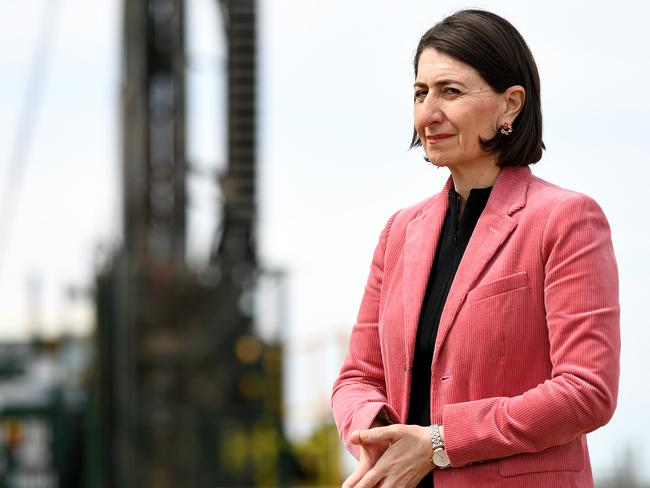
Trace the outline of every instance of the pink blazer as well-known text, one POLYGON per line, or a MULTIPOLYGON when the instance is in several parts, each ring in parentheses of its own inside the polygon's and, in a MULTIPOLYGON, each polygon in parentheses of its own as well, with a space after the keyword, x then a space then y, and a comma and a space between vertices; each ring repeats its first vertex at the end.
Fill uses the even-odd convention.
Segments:
MULTIPOLYGON (((560 188, 532 175, 529 167, 502 168, 456 273, 440 321, 431 368, 431 420, 444 426, 448 454, 453 468, 433 472, 436 488, 497 487, 593 487, 593 482, 585 434, 607 423, 615 410, 618 386, 620 338, 619 328, 618 278, 608 222, 599 206, 588 196, 560 188)), ((346 441, 353 430, 368 428, 382 407, 394 423, 404 423, 407 417, 413 352, 420 311, 447 205, 447 194, 453 184, 451 176, 441 192, 416 205, 399 211, 391 217, 380 235, 346 358, 332 392, 333 413, 343 441, 356 457, 359 451, 346 441)))

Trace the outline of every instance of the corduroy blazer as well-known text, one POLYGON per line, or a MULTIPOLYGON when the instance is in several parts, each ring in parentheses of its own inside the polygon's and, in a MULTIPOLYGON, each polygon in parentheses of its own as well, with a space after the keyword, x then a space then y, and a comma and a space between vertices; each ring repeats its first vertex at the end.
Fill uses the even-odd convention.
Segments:
MULTIPOLYGON (((497 487, 593 487, 593 482, 585 434, 607 423, 615 410, 618 388, 620 339, 619 326, 618 273, 607 219, 598 204, 586 195, 561 188, 534 176, 528 167, 504 167, 498 175, 485 208, 478 221, 456 273, 441 316, 431 368, 431 422, 444 425, 446 449, 453 467, 433 472, 436 488, 497 487)), ((451 176, 441 192, 418 204, 394 213, 381 233, 344 363, 332 390, 332 410, 341 436, 349 450, 358 458, 358 448, 346 442, 352 430, 368 428, 382 408, 394 423, 405 423, 409 405, 412 361, 420 311, 453 182, 451 176)))

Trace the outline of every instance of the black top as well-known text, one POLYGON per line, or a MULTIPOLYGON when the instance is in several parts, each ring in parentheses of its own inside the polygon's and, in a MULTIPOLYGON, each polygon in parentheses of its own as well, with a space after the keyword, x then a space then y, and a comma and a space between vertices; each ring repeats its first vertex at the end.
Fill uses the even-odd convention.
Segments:
MULTIPOLYGON (((420 315, 413 361, 408 418, 407 424, 427 426, 431 424, 430 409, 431 366, 435 341, 442 311, 454 277, 476 224, 488 200, 492 187, 471 189, 463 212, 459 220, 460 196, 453 188, 448 194, 449 205, 438 243, 420 315)), ((419 483, 418 487, 432 487, 432 472, 419 483)))

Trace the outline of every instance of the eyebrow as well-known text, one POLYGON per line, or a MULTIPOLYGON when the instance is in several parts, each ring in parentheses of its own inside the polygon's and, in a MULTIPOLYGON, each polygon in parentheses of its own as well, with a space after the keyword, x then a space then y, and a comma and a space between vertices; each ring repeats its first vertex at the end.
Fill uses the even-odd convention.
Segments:
MULTIPOLYGON (((449 84, 451 83, 466 86, 466 85, 461 82, 457 80, 451 79, 441 79, 443 80, 439 80, 434 83, 435 86, 439 86, 449 84)), ((413 86, 415 88, 420 87, 424 88, 428 88, 428 85, 425 83, 416 81, 413 86)))

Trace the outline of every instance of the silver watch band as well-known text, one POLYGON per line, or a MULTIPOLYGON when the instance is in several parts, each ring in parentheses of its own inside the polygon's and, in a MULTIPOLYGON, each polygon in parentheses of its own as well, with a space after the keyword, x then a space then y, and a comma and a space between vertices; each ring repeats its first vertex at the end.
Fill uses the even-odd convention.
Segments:
POLYGON ((430 432, 431 436, 432 448, 435 450, 439 448, 444 447, 444 444, 441 437, 439 427, 438 425, 432 424, 434 425, 430 425, 430 432))

